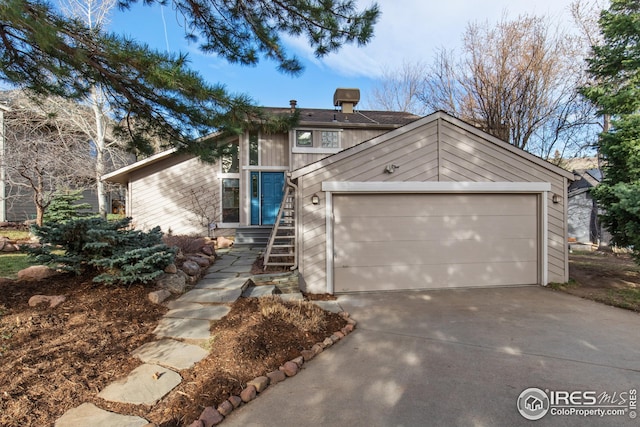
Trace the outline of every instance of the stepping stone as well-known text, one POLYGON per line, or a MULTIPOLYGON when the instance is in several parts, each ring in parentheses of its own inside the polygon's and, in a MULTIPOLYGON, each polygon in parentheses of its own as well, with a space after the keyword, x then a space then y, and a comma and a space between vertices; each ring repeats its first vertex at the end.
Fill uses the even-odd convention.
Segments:
POLYGON ((257 298, 265 296, 274 295, 276 292, 276 287, 273 285, 263 285, 259 286, 253 286, 246 289, 242 294, 242 296, 247 298, 249 297, 253 297, 257 298))
POLYGON ((163 338, 189 339, 200 340, 208 340, 210 337, 210 320, 191 319, 162 318, 159 322, 153 333, 158 337, 163 338))
POLYGON ((208 352, 200 346, 189 344, 174 340, 168 339, 146 343, 132 352, 133 356, 146 363, 164 365, 179 370, 187 369, 191 367, 196 363, 205 358, 208 352))
POLYGON ((228 272, 239 273, 250 272, 252 266, 248 265, 238 265, 234 264, 219 270, 217 271, 224 272, 228 272))
POLYGON ((193 303, 188 306, 171 310, 164 315, 164 317, 169 318, 195 319, 210 320, 218 320, 227 315, 230 310, 230 307, 223 305, 206 305, 193 303))
POLYGON ((150 364, 144 364, 135 369, 125 378, 115 381, 103 389, 97 396, 109 401, 132 404, 141 404, 152 405, 154 404, 179 384, 182 380, 179 374, 169 369, 158 365, 150 364))
POLYGON ((311 301, 322 308, 327 311, 335 313, 340 313, 338 312, 344 311, 337 301, 311 301))
MULTIPOLYGON (((215 279, 205 278, 200 280, 193 289, 236 289, 243 288, 247 282, 247 278, 240 277, 234 277, 227 279, 215 279)), ((231 273, 235 275, 237 273, 231 273)))
POLYGON ((176 300, 181 302, 212 303, 223 303, 234 302, 242 293, 242 289, 238 288, 239 289, 192 289, 176 300))
POLYGON ((232 279, 237 277, 237 273, 231 273, 215 272, 211 272, 204 275, 203 279, 215 279, 219 280, 228 279, 232 279))
POLYGON ((243 258, 239 258, 236 262, 233 263, 234 266, 245 266, 250 267, 255 263, 256 259, 254 258, 249 258, 241 257, 243 258))
POLYGON ((70 409, 55 422, 55 427, 84 427, 88 426, 97 427, 112 427, 116 426, 123 427, 140 427, 148 425, 148 421, 140 417, 123 415, 103 410, 90 403, 85 403, 77 407, 70 409))

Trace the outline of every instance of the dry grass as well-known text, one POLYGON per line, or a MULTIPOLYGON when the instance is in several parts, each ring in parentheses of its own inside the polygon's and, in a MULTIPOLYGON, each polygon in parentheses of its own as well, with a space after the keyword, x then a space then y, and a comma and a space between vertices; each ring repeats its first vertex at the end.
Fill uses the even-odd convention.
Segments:
POLYGON ((320 307, 307 301, 284 301, 277 296, 269 296, 258 299, 261 313, 266 319, 271 320, 277 319, 294 325, 302 331, 317 332, 325 327, 325 313, 320 307))

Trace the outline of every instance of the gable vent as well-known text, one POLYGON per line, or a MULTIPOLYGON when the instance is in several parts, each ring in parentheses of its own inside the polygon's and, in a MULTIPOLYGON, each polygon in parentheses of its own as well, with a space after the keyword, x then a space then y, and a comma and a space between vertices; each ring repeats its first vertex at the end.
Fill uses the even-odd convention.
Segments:
POLYGON ((337 88, 334 94, 334 106, 340 106, 343 113, 353 113, 353 107, 356 106, 360 99, 360 90, 356 88, 337 88))

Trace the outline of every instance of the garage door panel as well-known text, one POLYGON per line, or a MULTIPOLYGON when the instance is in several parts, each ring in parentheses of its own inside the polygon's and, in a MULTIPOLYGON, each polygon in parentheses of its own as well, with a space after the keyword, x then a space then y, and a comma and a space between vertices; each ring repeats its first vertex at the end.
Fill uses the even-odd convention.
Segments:
POLYGON ((336 292, 393 289, 422 289, 457 287, 537 284, 539 268, 537 195, 532 194, 362 194, 354 195, 342 194, 334 196, 334 288, 336 292))
POLYGON ((416 289, 429 289, 475 287, 526 285, 532 285, 536 282, 529 279, 535 274, 537 263, 533 262, 519 262, 515 266, 511 263, 418 265, 410 266, 405 265, 349 268, 335 268, 336 292, 349 292, 416 289), (413 280, 404 280, 411 276, 413 280))
POLYGON ((359 217, 378 216, 389 217, 413 215, 418 216, 451 216, 452 214, 461 216, 470 215, 495 215, 497 211, 504 215, 530 215, 536 208, 536 199, 530 195, 496 194, 453 195, 449 194, 394 194, 390 200, 390 195, 375 194, 377 195, 336 195, 334 212, 341 217, 359 217))
POLYGON ((334 234, 336 242, 365 241, 377 241, 381 240, 401 243, 413 240, 427 240, 440 241, 453 235, 454 238, 466 240, 471 239, 483 242, 489 242, 492 237, 498 234, 505 234, 515 238, 523 238, 530 237, 533 231, 530 227, 535 225, 535 212, 525 216, 448 216, 388 217, 372 216, 359 218, 355 217, 340 218, 340 223, 336 222, 334 226, 334 234))
POLYGON ((509 239, 509 241, 491 239, 487 241, 463 240, 389 242, 382 241, 372 242, 366 242, 366 251, 362 250, 362 242, 344 242, 334 251, 334 263, 336 267, 373 266, 379 265, 383 266, 403 264, 414 265, 422 264, 429 265, 447 263, 453 260, 462 259, 465 263, 535 261, 535 255, 536 241, 531 239, 509 239))

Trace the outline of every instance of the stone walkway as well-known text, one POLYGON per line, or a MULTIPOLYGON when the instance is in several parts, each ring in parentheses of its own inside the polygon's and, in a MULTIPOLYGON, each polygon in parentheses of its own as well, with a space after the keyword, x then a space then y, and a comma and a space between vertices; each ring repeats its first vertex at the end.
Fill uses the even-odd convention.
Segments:
MULTIPOLYGON (((195 287, 177 299, 168 303, 170 310, 160 321, 154 333, 158 339, 143 345, 133 352, 144 364, 135 369, 125 378, 117 380, 103 389, 97 396, 109 401, 136 404, 153 405, 183 381, 178 371, 189 368, 209 354, 204 348, 210 337, 210 322, 222 318, 231 310, 228 304, 233 302, 245 292, 245 296, 273 293, 273 287, 263 286, 248 289, 251 266, 261 251, 250 248, 234 248, 230 250, 218 250, 219 257, 195 287)), ((147 420, 139 417, 122 415, 103 410, 90 403, 85 403, 68 411, 56 421, 55 427, 140 427, 149 424, 147 420)))

